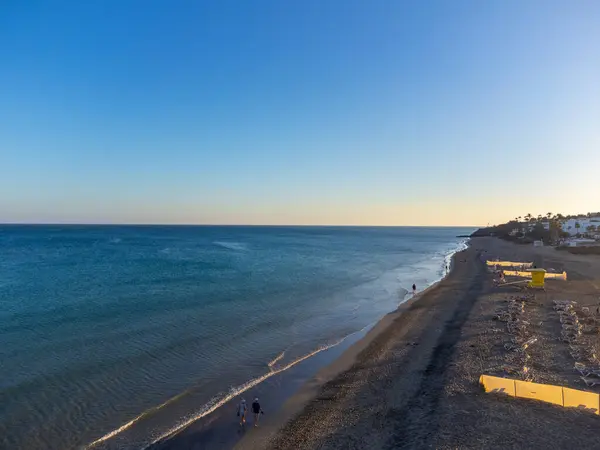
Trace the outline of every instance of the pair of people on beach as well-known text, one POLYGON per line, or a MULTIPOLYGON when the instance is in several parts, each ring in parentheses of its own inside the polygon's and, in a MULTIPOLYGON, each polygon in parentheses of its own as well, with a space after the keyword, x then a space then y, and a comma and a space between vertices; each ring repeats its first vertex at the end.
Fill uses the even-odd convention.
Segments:
MULTIPOLYGON (((246 400, 242 399, 238 405, 238 409, 237 414, 240 419, 240 425, 241 427, 245 426, 246 420, 247 409, 246 400)), ((259 402, 258 398, 254 398, 254 400, 251 406, 254 417, 254 427, 257 427, 260 414, 263 414, 263 412, 259 402)))

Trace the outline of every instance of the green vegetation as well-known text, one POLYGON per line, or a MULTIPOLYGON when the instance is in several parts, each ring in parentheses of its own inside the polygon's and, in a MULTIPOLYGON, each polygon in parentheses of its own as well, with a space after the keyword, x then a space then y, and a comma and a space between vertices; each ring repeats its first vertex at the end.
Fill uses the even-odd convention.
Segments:
POLYGON ((559 214, 553 215, 550 211, 546 216, 538 215, 536 218, 529 213, 523 217, 519 216, 512 220, 506 223, 489 227, 481 228, 473 233, 471 237, 488 236, 494 236, 511 241, 524 244, 531 244, 533 241, 540 240, 549 245, 556 245, 560 240, 570 235, 562 230, 562 221, 567 218, 559 214))

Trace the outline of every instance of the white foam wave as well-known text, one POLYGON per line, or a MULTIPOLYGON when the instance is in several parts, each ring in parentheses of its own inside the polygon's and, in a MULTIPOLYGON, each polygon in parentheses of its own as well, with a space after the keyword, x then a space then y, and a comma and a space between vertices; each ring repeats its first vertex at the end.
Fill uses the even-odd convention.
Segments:
MULTIPOLYGON (((456 247, 453 248, 444 254, 442 270, 438 270, 439 277, 428 283, 426 283, 423 289, 416 291, 421 292, 424 290, 429 288, 438 283, 445 278, 449 274, 451 266, 453 256, 457 253, 462 251, 468 248, 468 243, 469 239, 464 239, 457 243, 456 247)), ((399 290, 400 294, 405 291, 406 291, 405 297, 411 292, 402 285, 399 290)))
POLYGON ((400 287, 398 289, 398 296, 402 299, 406 297, 409 293, 409 292, 406 288, 400 287))
POLYGON ((230 250, 239 251, 245 251, 248 249, 246 245, 246 244, 238 242, 214 241, 213 244, 230 250))
POLYGON ((108 440, 129 428, 137 422, 143 418, 157 411, 176 400, 185 394, 185 392, 183 392, 174 397, 171 398, 159 405, 155 407, 149 409, 144 412, 120 427, 110 432, 98 439, 92 442, 85 447, 87 450, 99 444, 108 440))
MULTIPOLYGON (((239 386, 231 388, 227 394, 215 397, 208 402, 198 411, 190 416, 184 418, 177 424, 154 439, 149 445, 153 445, 174 435, 194 422, 210 414, 229 401, 271 377, 287 370, 307 359, 315 355, 338 345, 354 333, 352 333, 331 344, 324 345, 301 357, 281 367, 273 368, 274 365, 284 357, 285 351, 281 353, 268 364, 270 372, 249 381, 239 386)), ((160 405, 146 411, 130 421, 89 444, 84 448, 89 449, 116 436, 129 428, 144 417, 160 409, 183 395, 180 394, 160 405)), ((444 260, 445 268, 449 267, 454 254, 468 248, 468 238, 459 243, 456 247, 446 254, 444 260)), ((243 243, 214 241, 213 244, 234 250, 248 250, 243 243)), ((445 271, 443 277, 429 284, 427 288, 440 281, 447 275, 449 271, 445 271)), ((375 324, 368 324, 357 333, 361 333, 375 324)), ((405 291, 408 295, 408 290, 401 287, 399 292, 405 291)), ((170 252, 169 247, 160 252, 170 252)))
POLYGON ((284 357, 285 353, 285 351, 283 351, 271 361, 268 363, 268 367, 272 368, 276 363, 284 357))
POLYGON ((220 398, 215 398, 208 403, 196 413, 184 419, 179 423, 152 441, 149 445, 153 445, 172 436, 194 422, 211 413, 232 399, 237 396, 275 375, 285 371, 305 360, 321 352, 336 346, 343 342, 349 336, 347 336, 331 344, 324 345, 301 357, 281 367, 274 369, 267 373, 259 377, 249 381, 239 386, 230 389, 229 393, 220 398))
POLYGON ((460 241, 457 246, 448 253, 445 255, 444 262, 445 265, 444 270, 444 274, 446 275, 449 273, 452 260, 453 256, 457 253, 462 251, 468 248, 468 239, 463 239, 465 240, 460 241))
MULTIPOLYGON (((231 388, 226 395, 215 397, 208 402, 198 411, 192 415, 182 419, 179 423, 153 440, 149 445, 152 445, 169 437, 175 434, 192 423, 202 418, 211 413, 235 397, 273 376, 289 369, 303 361, 321 352, 338 345, 344 341, 349 336, 347 336, 333 343, 321 346, 309 353, 298 358, 282 367, 276 368, 265 374, 249 381, 239 386, 231 388)), ((114 437, 129 428, 141 419, 149 414, 158 410, 182 395, 182 393, 164 403, 143 413, 125 424, 89 444, 84 448, 89 449, 114 437)), ((273 362, 279 361, 285 352, 282 352, 273 362)))

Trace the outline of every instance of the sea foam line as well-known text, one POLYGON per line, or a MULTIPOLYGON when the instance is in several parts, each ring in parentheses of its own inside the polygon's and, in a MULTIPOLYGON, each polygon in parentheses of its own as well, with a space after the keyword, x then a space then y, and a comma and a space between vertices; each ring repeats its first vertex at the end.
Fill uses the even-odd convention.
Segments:
MULTIPOLYGON (((437 284, 448 276, 450 272, 449 268, 450 268, 453 258, 455 254, 460 252, 469 248, 469 239, 465 239, 460 241, 459 241, 455 247, 447 252, 444 256, 444 261, 442 269, 441 275, 430 283, 426 284, 424 289, 418 292, 420 294, 437 284)), ((401 286, 402 290, 406 292, 405 297, 400 303, 404 303, 407 299, 406 298, 409 294, 409 290, 401 286)))
POLYGON ((273 376, 287 370, 305 360, 321 352, 338 345, 344 341, 349 336, 346 336, 332 344, 322 346, 311 352, 291 362, 286 365, 276 369, 272 369, 272 371, 230 390, 229 394, 224 397, 220 400, 183 421, 152 441, 149 445, 153 445, 160 441, 168 438, 198 420, 213 412, 230 400, 273 376))
POLYGON ((448 268, 449 268, 452 262, 452 259, 455 254, 465 250, 469 247, 468 243, 469 239, 464 239, 458 243, 456 247, 447 254, 446 253, 445 260, 445 269, 447 269, 443 272, 447 275, 449 272, 448 268))
POLYGON ((213 244, 230 250, 240 251, 244 251, 248 250, 247 244, 240 242, 218 241, 214 241, 213 244))
POLYGON ((129 428, 141 419, 157 411, 185 395, 189 391, 185 391, 167 400, 161 404, 157 406, 151 408, 145 411, 133 419, 126 423, 120 427, 110 432, 98 439, 92 442, 85 447, 87 449, 91 448, 105 441, 110 439, 125 430, 129 428))
POLYGON ((269 367, 271 368, 280 360, 284 357, 285 353, 285 351, 283 351, 276 357, 271 361, 268 364, 269 367))
MULTIPOLYGON (((211 400, 195 414, 183 420, 178 424, 156 438, 148 445, 141 448, 152 445, 173 435, 198 420, 213 412, 235 397, 239 395, 273 376, 289 369, 303 361, 321 352, 336 346, 343 342, 349 336, 346 336, 331 344, 324 345, 307 354, 300 357, 284 366, 275 369, 271 366, 281 359, 285 353, 284 351, 268 364, 272 371, 231 389, 228 394, 221 398, 215 398, 211 400)), ((162 408, 184 394, 180 394, 157 406, 145 411, 141 414, 118 428, 113 430, 88 445, 84 448, 89 449, 116 436, 129 428, 144 417, 162 408)))
MULTIPOLYGON (((216 398, 210 401, 197 413, 176 425, 152 441, 149 445, 152 445, 175 434, 192 423, 200 419, 213 412, 230 400, 264 381, 269 378, 288 369, 318 353, 338 345, 354 333, 350 334, 332 344, 323 346, 277 369, 271 367, 284 356, 285 350, 267 365, 271 368, 271 371, 238 387, 232 388, 226 396, 220 399, 216 398)), ((175 397, 168 400, 159 406, 149 409, 130 421, 89 444, 85 448, 90 448, 100 443, 108 440, 129 428, 145 416, 160 409, 184 394, 180 394, 175 397)), ((458 243, 458 246, 445 255, 445 264, 449 264, 454 254, 459 252, 468 248, 468 238, 458 243)), ((442 280, 447 274, 429 285, 428 287, 442 280)), ((359 333, 373 325, 371 324, 364 327, 359 333)))

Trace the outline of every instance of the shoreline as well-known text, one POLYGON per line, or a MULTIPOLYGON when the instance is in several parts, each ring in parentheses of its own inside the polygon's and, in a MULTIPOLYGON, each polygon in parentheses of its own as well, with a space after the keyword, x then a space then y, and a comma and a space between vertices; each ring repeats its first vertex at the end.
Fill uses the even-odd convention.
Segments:
POLYGON ((239 441, 234 448, 238 450, 256 448, 260 448, 264 441, 280 430, 282 426, 305 408, 309 402, 317 396, 321 387, 325 384, 349 369, 355 364, 359 355, 380 335, 388 329, 405 308, 409 308, 420 297, 416 296, 406 301, 396 310, 387 314, 375 324, 371 328, 365 335, 355 342, 339 356, 320 369, 314 377, 306 381, 298 391, 291 396, 277 412, 277 419, 269 422, 258 430, 253 432, 252 436, 248 436, 239 441))
MULTIPOLYGON (((382 317, 363 337, 343 352, 340 356, 318 371, 314 377, 304 383, 298 391, 289 398, 279 410, 277 419, 245 436, 235 446, 235 450, 256 450, 268 448, 303 448, 297 442, 292 445, 278 442, 286 439, 287 428, 295 428, 306 427, 302 416, 311 416, 313 405, 321 403, 325 399, 328 404, 332 394, 334 399, 339 392, 329 393, 329 386, 335 386, 331 391, 338 391, 340 383, 345 383, 349 375, 372 359, 372 354, 380 353, 380 347, 385 346, 390 334, 396 333, 398 327, 403 327, 403 321, 408 322, 405 330, 409 335, 413 330, 421 331, 425 326, 412 320, 410 313, 416 311, 423 311, 430 307, 434 310, 440 290, 442 296, 457 281, 465 281, 467 278, 464 267, 466 262, 478 262, 478 251, 473 248, 472 240, 467 240, 464 249, 456 251, 451 255, 450 270, 440 279, 400 304, 398 308, 382 317)), ((411 351, 419 351, 419 342, 410 340, 405 346, 411 351)))
POLYGON ((277 418, 242 438, 235 446, 236 450, 264 449, 268 442, 281 430, 283 426, 306 408, 308 404, 316 398, 323 386, 350 369, 356 364, 360 355, 372 345, 374 341, 381 337, 396 321, 419 301, 430 294, 452 275, 453 271, 456 267, 456 257, 471 247, 470 239, 463 243, 464 248, 459 248, 444 259, 450 259, 450 270, 446 271, 444 266, 444 274, 439 280, 435 281, 424 289, 411 296, 407 293, 408 297, 401 302, 396 309, 386 314, 369 328, 363 336, 343 351, 343 353, 323 367, 310 379, 305 381, 297 392, 287 399, 283 406, 277 412, 277 418))
POLYGON ((340 341, 307 357, 276 373, 270 374, 254 388, 262 391, 261 402, 266 398, 270 407, 277 405, 274 409, 270 408, 269 414, 259 428, 240 438, 229 438, 218 436, 221 432, 234 435, 230 430, 236 428, 236 422, 224 417, 225 410, 234 409, 234 404, 243 394, 237 394, 225 402, 216 410, 199 418, 189 420, 184 426, 176 426, 177 430, 155 441, 145 448, 151 450, 173 450, 202 442, 202 448, 236 448, 245 443, 247 438, 278 430, 286 420, 299 411, 304 403, 298 403, 297 399, 304 398, 307 402, 324 383, 351 367, 359 353, 391 325, 394 320, 413 304, 434 289, 449 276, 455 266, 454 261, 455 256, 469 247, 469 239, 461 240, 445 257, 441 276, 425 288, 414 295, 407 293, 397 307, 370 324, 340 339, 340 341), (281 392, 268 392, 268 384, 275 384, 272 390, 281 392), (280 386, 290 384, 291 388, 286 389, 280 386), (292 378, 296 383, 287 383, 292 378))
MULTIPOLYGON (((600 393, 600 387, 585 385, 573 368, 574 361, 591 361, 573 352, 573 346, 560 337, 563 323, 555 309, 555 300, 574 299, 574 312, 585 318, 597 305, 600 292, 600 258, 580 257, 551 249, 518 246, 492 238, 473 238, 468 249, 455 255, 449 276, 405 303, 396 311, 387 315, 363 338, 299 389, 282 407, 276 421, 245 436, 235 448, 239 450, 261 449, 284 450, 412 448, 468 449, 491 448, 521 448, 525 443, 536 448, 596 448, 599 416, 574 408, 564 408, 537 401, 484 393, 479 384, 480 374, 502 376, 600 393), (491 275, 481 260, 481 256, 517 261, 533 261, 540 266, 569 272, 569 281, 547 280, 545 292, 494 286, 491 275), (525 339, 536 338, 527 349, 527 371, 520 371, 524 364, 514 359, 522 354, 505 345, 515 339, 510 326, 497 317, 515 301, 524 303, 524 323, 530 328, 525 339)), ((600 342, 600 336, 591 330, 576 344, 580 352, 594 352, 600 342)))

